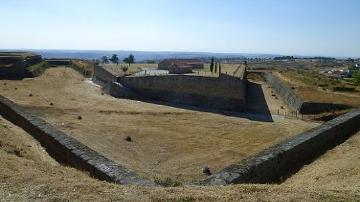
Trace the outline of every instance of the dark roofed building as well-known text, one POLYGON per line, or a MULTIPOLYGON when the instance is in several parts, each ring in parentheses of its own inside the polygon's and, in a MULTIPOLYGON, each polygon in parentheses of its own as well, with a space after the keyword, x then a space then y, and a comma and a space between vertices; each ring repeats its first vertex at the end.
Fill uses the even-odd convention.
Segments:
POLYGON ((181 74, 192 73, 193 67, 189 65, 175 64, 171 64, 173 65, 170 65, 169 69, 169 73, 172 74, 181 74))
POLYGON ((158 68, 164 70, 170 70, 170 68, 172 65, 181 66, 190 66, 194 69, 199 69, 204 68, 204 64, 201 60, 197 59, 165 59, 158 64, 158 68))

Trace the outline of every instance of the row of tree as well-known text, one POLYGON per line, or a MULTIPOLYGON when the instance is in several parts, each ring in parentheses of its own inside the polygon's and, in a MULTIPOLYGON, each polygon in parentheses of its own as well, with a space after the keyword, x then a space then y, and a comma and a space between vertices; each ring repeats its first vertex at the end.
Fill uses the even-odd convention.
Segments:
POLYGON ((217 73, 218 71, 220 75, 221 73, 221 63, 215 62, 214 56, 213 58, 212 56, 210 66, 210 71, 213 73, 217 73))
MULTIPOLYGON (((111 58, 110 59, 106 56, 103 56, 102 59, 102 63, 107 64, 111 63, 110 62, 118 65, 120 60, 119 61, 119 56, 118 58, 117 54, 113 54, 111 58)), ((130 67, 130 65, 135 63, 135 59, 134 55, 130 54, 129 56, 123 59, 123 62, 129 65, 130 67)))

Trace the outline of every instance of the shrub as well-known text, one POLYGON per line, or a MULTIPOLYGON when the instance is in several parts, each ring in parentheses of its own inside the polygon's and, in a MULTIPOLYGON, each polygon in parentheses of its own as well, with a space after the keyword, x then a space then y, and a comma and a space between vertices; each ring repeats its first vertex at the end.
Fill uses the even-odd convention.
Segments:
POLYGON ((46 69, 47 67, 48 69, 48 63, 46 61, 42 61, 42 62, 36 64, 28 67, 26 68, 28 76, 31 77, 35 77, 41 75, 46 69))
POLYGON ((174 180, 170 178, 165 178, 167 179, 155 179, 155 183, 158 185, 165 187, 177 187, 182 185, 181 182, 174 180))
POLYGON ((121 67, 122 70, 125 74, 128 70, 128 66, 124 65, 122 66, 121 67))
POLYGON ((360 70, 353 73, 354 84, 358 86, 360 85, 360 70))
POLYGON ((334 86, 336 87, 332 87, 333 92, 334 91, 347 92, 353 92, 355 91, 355 87, 340 86, 334 86))

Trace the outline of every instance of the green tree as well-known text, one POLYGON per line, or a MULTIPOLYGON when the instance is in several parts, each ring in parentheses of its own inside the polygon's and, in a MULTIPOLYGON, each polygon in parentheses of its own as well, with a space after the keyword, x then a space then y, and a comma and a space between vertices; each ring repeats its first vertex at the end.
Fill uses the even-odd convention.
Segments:
POLYGON ((135 63, 135 59, 134 55, 130 54, 128 57, 123 60, 123 62, 128 64, 130 67, 130 65, 135 63))
POLYGON ((214 70, 214 57, 212 57, 211 60, 210 67, 210 71, 213 72, 214 70))
POLYGON ((219 68, 218 66, 219 70, 219 74, 221 74, 221 63, 219 61, 219 68))
POLYGON ((117 55, 118 54, 113 54, 111 58, 109 59, 112 63, 117 64, 119 64, 119 59, 117 55))
POLYGON ((215 65, 215 69, 214 72, 217 73, 218 67, 218 63, 216 61, 215 65))
POLYGON ((149 64, 156 64, 156 61, 154 60, 147 60, 146 63, 149 64))
POLYGON ((356 71, 353 73, 354 84, 358 86, 360 85, 360 70, 356 71))
POLYGON ((102 59, 102 63, 107 64, 109 63, 109 60, 107 56, 103 56, 102 59))

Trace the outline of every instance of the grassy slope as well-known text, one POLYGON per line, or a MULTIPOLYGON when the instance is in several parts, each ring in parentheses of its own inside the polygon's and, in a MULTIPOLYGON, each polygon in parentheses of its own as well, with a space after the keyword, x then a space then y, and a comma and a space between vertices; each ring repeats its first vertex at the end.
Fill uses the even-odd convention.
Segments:
POLYGON ((93 63, 85 60, 72 60, 72 64, 71 67, 82 74, 87 77, 91 77, 93 73, 93 63))
POLYGON ((317 74, 313 72, 298 70, 281 70, 275 74, 291 86, 295 88, 295 92, 299 95, 306 101, 335 103, 338 104, 345 104, 354 107, 360 107, 360 92, 359 88, 352 93, 340 92, 335 92, 329 89, 334 87, 341 86, 346 86, 346 84, 342 81, 331 80, 324 76, 317 74))
POLYGON ((42 62, 36 64, 28 67, 26 69, 30 74, 31 77, 36 77, 41 75, 48 67, 48 65, 46 61, 42 61, 42 62))
POLYGON ((42 75, 34 79, 19 81, 6 81, 7 85, 0 87, 4 95, 43 118, 50 123, 78 139, 87 145, 112 159, 134 170, 142 175, 153 179, 170 177, 180 181, 187 182, 196 179, 201 179, 205 177, 201 171, 205 165, 209 166, 213 172, 220 170, 225 166, 236 162, 269 146, 310 128, 317 124, 294 120, 280 120, 273 123, 254 121, 243 118, 232 117, 216 114, 182 109, 128 100, 116 99, 106 95, 101 95, 100 89, 85 82, 80 74, 69 68, 50 68, 42 75), (128 134, 134 140, 131 144, 123 140, 128 134), (82 120, 77 119, 78 114, 82 116, 82 120), (29 97, 30 92, 33 96, 29 97))
MULTIPOLYGON (((345 183, 350 179, 353 186, 335 186, 327 186, 329 180, 324 177, 321 182, 314 187, 312 179, 308 180, 307 175, 302 178, 301 184, 290 181, 282 185, 235 185, 223 187, 194 187, 188 186, 172 188, 149 188, 119 185, 99 181, 88 177, 86 173, 80 172, 72 168, 64 167, 56 163, 43 151, 38 143, 23 131, 5 120, 1 118, 0 121, 0 158, 1 162, 0 167, 0 201, 27 201, 31 200, 52 201, 61 201, 65 200, 80 201, 102 201, 106 200, 123 201, 200 201, 315 201, 354 201, 358 199, 359 195, 359 180, 351 180, 359 178, 359 173, 347 172, 347 175, 341 174, 341 178, 336 181, 331 181, 333 185, 337 183, 345 183)), ((337 163, 330 160, 329 158, 327 163, 337 163)), ((337 171, 333 176, 340 174, 337 171)), ((353 149, 352 152, 359 152, 353 149)))
MULTIPOLYGON (((173 188, 148 188, 118 185, 99 181, 91 178, 85 173, 59 165, 50 158, 37 142, 23 131, 0 117, 0 201, 57 200, 91 200, 95 201, 112 200, 119 200, 168 201, 244 201, 357 201, 360 195, 358 166, 359 150, 359 134, 339 147, 328 153, 322 158, 316 161, 282 185, 235 185, 224 187, 198 187, 184 186, 173 188)), ((29 103, 40 104, 30 100, 28 96, 29 88, 18 92, 11 91, 12 87, 6 87, 9 95, 25 95, 18 101, 23 104, 29 103)), ((87 106, 86 99, 80 99, 77 103, 87 106)), ((48 105, 47 97, 42 97, 43 101, 40 105, 48 105)), ((67 73, 61 76, 68 78, 67 73)), ((63 102, 55 102, 56 106, 63 102)), ((54 78, 59 76, 49 74, 54 78)), ((4 87, 1 92, 4 93, 4 87)))
POLYGON ((316 189, 316 187, 321 187, 328 190, 345 190, 359 194, 360 190, 360 152, 359 148, 360 144, 360 132, 359 132, 344 143, 335 148, 328 152, 311 164, 306 166, 299 172, 286 181, 288 182, 284 184, 295 187, 299 187, 308 186, 309 188, 316 189))

